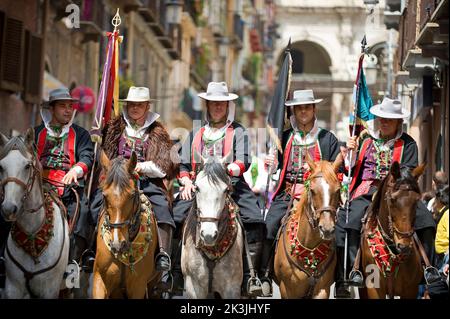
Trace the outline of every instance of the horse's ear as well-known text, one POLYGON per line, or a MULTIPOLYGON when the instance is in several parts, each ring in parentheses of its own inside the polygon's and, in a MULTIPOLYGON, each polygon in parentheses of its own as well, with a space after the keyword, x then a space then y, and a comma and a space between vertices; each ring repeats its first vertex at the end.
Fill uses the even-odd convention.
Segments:
POLYGON ((0 147, 2 147, 6 145, 9 141, 9 139, 2 133, 0 133, 0 147))
POLYGON ((107 171, 109 169, 110 165, 110 161, 108 157, 104 151, 105 150, 101 150, 100 157, 100 163, 103 169, 107 171))
POLYGON ((225 166, 233 161, 233 153, 234 152, 230 151, 220 160, 221 165, 224 166, 225 166))
POLYGON ((426 167, 426 163, 425 163, 420 164, 420 165, 413 169, 412 173, 411 173, 414 178, 417 179, 424 173, 426 167))
POLYGON ((27 131, 25 135, 25 144, 28 146, 32 147, 34 145, 35 141, 35 134, 34 129, 30 127, 27 131))
POLYGON ((344 158, 343 160, 343 156, 341 152, 340 152, 333 163, 333 166, 335 173, 338 173, 340 168, 342 165, 344 158))
POLYGON ((316 169, 316 165, 311 157, 309 152, 307 150, 306 153, 305 160, 308 165, 310 168, 311 172, 312 172, 316 169))
POLYGON ((132 151, 131 156, 128 162, 128 166, 127 169, 129 173, 129 174, 133 174, 137 164, 137 155, 135 151, 132 151))
POLYGON ((396 161, 394 162, 393 162, 390 169, 390 172, 396 181, 398 179, 401 177, 400 167, 400 164, 396 161))

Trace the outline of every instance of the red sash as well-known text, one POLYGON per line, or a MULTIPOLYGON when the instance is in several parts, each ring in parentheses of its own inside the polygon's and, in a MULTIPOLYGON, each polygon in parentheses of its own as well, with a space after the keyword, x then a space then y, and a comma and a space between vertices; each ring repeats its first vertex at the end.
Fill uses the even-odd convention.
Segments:
MULTIPOLYGON (((203 153, 202 152, 202 137, 206 127, 202 127, 195 135, 192 143, 191 152, 191 159, 192 167, 191 178, 195 179, 196 166, 198 162, 196 161, 195 157, 196 149, 199 154, 203 153)), ((225 132, 225 138, 223 152, 223 156, 227 155, 232 149, 232 146, 234 134, 234 128, 230 125, 225 132)))

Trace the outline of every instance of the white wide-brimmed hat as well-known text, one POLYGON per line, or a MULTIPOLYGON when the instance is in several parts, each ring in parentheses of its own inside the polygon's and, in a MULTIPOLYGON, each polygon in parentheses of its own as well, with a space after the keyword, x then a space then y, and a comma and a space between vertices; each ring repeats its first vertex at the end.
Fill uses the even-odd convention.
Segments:
POLYGON ((233 93, 229 93, 228 90, 227 84, 224 82, 210 82, 207 87, 207 92, 199 93, 198 96, 206 100, 213 101, 229 101, 234 100, 238 98, 238 95, 233 93))
POLYGON ((295 90, 293 93, 293 99, 291 100, 286 101, 285 104, 287 106, 297 105, 312 104, 318 103, 322 101, 324 99, 315 99, 313 92, 313 90, 295 90))
POLYGON ((401 119, 406 118, 410 116, 410 112, 402 107, 401 101, 392 99, 385 97, 381 104, 374 105, 370 109, 370 113, 378 117, 392 119, 401 119))
POLYGON ((158 101, 150 98, 150 93, 148 88, 146 87, 137 87, 131 86, 129 89, 128 94, 126 99, 119 99, 119 101, 126 102, 143 102, 158 101))

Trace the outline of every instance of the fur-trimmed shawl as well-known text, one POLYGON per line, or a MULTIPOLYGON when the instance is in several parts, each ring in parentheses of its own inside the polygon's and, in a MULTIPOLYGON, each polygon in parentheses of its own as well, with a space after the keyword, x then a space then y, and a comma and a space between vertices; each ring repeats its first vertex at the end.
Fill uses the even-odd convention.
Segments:
MULTIPOLYGON (((161 123, 157 122, 153 122, 147 129, 146 132, 149 136, 149 145, 146 156, 146 161, 152 161, 166 173, 165 179, 170 180, 176 177, 178 169, 178 164, 175 164, 171 159, 170 153, 173 143, 170 139, 169 135, 161 123)), ((121 116, 109 121, 105 127, 103 133, 103 149, 108 157, 111 159, 116 157, 118 153, 119 140, 126 127, 126 123, 122 116, 121 116)))

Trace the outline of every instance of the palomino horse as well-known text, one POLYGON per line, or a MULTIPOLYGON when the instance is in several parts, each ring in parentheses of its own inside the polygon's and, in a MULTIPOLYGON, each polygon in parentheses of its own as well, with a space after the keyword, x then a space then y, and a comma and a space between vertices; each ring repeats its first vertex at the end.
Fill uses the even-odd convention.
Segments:
POLYGON ((305 183, 305 188, 299 202, 284 223, 280 230, 279 239, 277 243, 274 261, 274 281, 279 285, 282 298, 316 298, 321 299, 328 298, 330 287, 334 280, 334 272, 336 261, 334 235, 336 212, 340 202, 340 184, 337 174, 338 170, 342 163, 342 156, 340 153, 333 164, 324 160, 314 164, 308 155, 306 159, 311 171, 311 175, 305 183))
POLYGON ((241 285, 243 277, 243 266, 242 255, 244 246, 243 237, 243 231, 238 220, 238 208, 229 195, 231 181, 224 168, 228 156, 220 160, 214 157, 210 157, 206 160, 202 158, 203 169, 198 174, 196 180, 196 193, 192 208, 187 218, 183 231, 183 240, 181 260, 182 271, 185 278, 186 297, 203 299, 218 294, 223 298, 228 299, 232 298, 236 299, 241 297, 241 285))
POLYGON ((66 218, 60 208, 49 194, 43 192, 41 177, 41 166, 35 155, 34 148, 34 129, 29 129, 24 139, 20 137, 14 137, 9 140, 2 134, 0 140, 0 163, 2 214, 5 220, 13 223, 7 242, 5 255, 6 279, 4 297, 17 299, 26 298, 57 298, 59 294, 68 261, 69 247, 68 226, 66 218))
POLYGON ((418 177, 424 172, 425 164, 420 165, 411 171, 407 168, 400 170, 399 162, 394 162, 391 166, 389 173, 381 183, 371 205, 368 209, 368 216, 367 221, 364 225, 361 240, 361 266, 364 271, 368 265, 375 265, 379 271, 379 276, 373 276, 376 281, 361 291, 361 296, 376 299, 385 299, 387 294, 392 298, 397 295, 403 298, 416 298, 419 284, 423 275, 418 247, 413 237, 415 233, 414 225, 417 203, 420 198, 420 191, 417 181, 418 177))
POLYGON ((120 157, 110 161, 102 150, 100 157, 100 162, 106 177, 101 186, 103 191, 104 200, 101 215, 98 226, 96 259, 94 264, 93 287, 93 298, 146 298, 147 284, 151 290, 151 285, 159 279, 159 273, 155 268, 154 254, 158 244, 157 225, 149 202, 145 195, 141 194, 138 187, 138 182, 135 172, 137 161, 137 154, 133 151, 129 161, 120 157))

